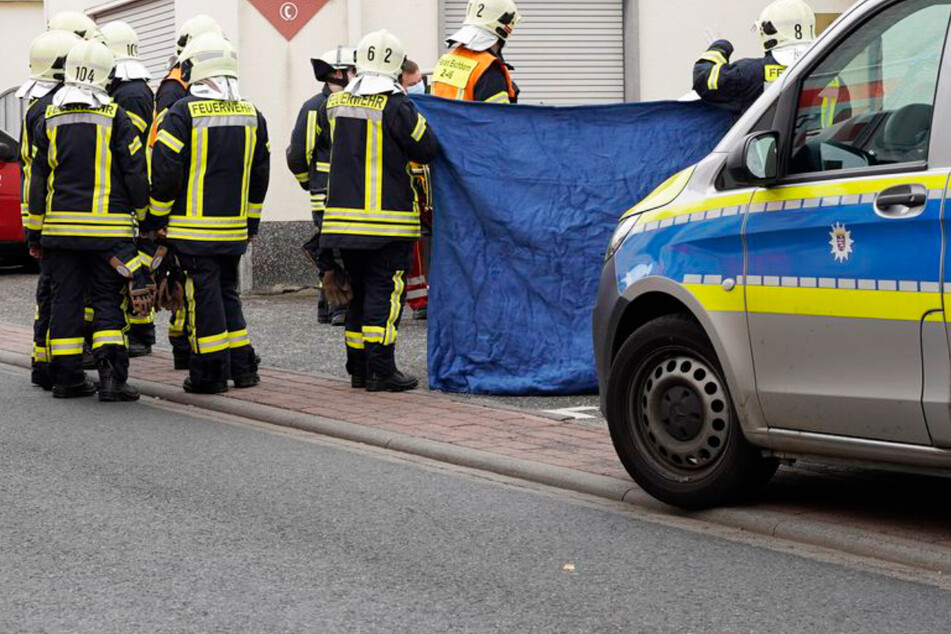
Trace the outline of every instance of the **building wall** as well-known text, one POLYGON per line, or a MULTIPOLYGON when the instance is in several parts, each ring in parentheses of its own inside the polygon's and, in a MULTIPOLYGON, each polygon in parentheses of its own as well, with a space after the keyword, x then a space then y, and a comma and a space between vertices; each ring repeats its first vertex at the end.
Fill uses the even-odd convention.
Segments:
POLYGON ((29 47, 33 39, 45 29, 45 20, 42 0, 30 1, 14 1, 0 0, 0 22, 3 26, 3 62, 0 66, 0 92, 21 85, 28 75, 29 61, 29 47))
MULTIPOLYGON (((759 36, 751 29, 762 9, 768 4, 768 0, 718 0, 707 2, 695 0, 638 0, 639 58, 633 61, 639 65, 640 81, 640 99, 644 101, 675 99, 691 91, 691 69, 694 62, 713 40, 722 38, 730 40, 736 48, 735 58, 762 56, 763 51, 759 36)), ((817 13, 843 13, 855 0, 811 0, 810 4, 817 13)))

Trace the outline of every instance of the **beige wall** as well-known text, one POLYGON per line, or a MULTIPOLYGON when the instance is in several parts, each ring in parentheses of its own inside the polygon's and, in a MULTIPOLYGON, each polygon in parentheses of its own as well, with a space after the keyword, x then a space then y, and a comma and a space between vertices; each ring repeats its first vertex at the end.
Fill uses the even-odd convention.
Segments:
MULTIPOLYGON (((691 69, 695 60, 706 48, 712 39, 727 38, 736 46, 735 58, 762 56, 762 48, 758 35, 752 31, 752 25, 768 2, 764 0, 639 0, 639 69, 641 81, 641 99, 645 101, 677 98, 691 90, 691 69)), ((810 4, 817 13, 840 13, 849 7, 855 0, 812 0, 810 4)))
MULTIPOLYGON (((308 59, 351 39, 350 34, 386 28, 402 39, 412 57, 424 68, 433 68, 440 52, 438 41, 438 0, 332 0, 288 43, 247 0, 176 0, 176 18, 178 25, 199 12, 215 17, 238 48, 242 71, 242 91, 266 114, 272 147, 272 183, 265 210, 265 220, 309 220, 308 198, 285 167, 284 153, 300 105, 318 90, 308 59), (361 7, 355 22, 348 15, 351 8, 361 7)), ((690 90, 690 70, 696 57, 705 50, 711 36, 732 39, 740 56, 760 56, 761 45, 750 27, 767 0, 639 0, 639 54, 628 63, 638 63, 642 100, 674 99, 690 90)), ((86 10, 103 4, 103 0, 46 0, 47 12, 67 9, 86 10)), ((853 0, 814 0, 813 5, 817 12, 842 12, 853 0)), ((36 18, 36 28, 14 30, 23 34, 26 44, 43 26, 42 18, 36 18)), ((0 2, 0 15, 6 24, 9 8, 23 3, 0 2)), ((13 47, 23 69, 26 64, 25 45, 13 47)), ((12 73, 10 83, 19 83, 25 72, 12 73)))
POLYGON ((0 93, 21 84, 28 78, 29 66, 29 46, 33 39, 45 29, 45 20, 42 2, 14 2, 0 1, 0 31, 3 35, 3 62, 0 66, 0 93))

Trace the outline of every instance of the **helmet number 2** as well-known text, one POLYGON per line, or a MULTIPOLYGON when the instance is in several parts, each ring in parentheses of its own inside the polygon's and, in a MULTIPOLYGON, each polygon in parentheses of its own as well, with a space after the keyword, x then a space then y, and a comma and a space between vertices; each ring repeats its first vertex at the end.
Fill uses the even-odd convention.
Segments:
POLYGON ((94 77, 95 73, 94 69, 90 69, 84 66, 79 66, 77 70, 77 80, 81 82, 85 82, 87 81, 91 82, 96 81, 94 77))
MULTIPOLYGON (((367 57, 368 61, 374 61, 376 56, 376 52, 375 47, 369 47, 367 51, 367 57)), ((385 52, 384 63, 390 63, 394 52, 392 48, 387 48, 385 52)))

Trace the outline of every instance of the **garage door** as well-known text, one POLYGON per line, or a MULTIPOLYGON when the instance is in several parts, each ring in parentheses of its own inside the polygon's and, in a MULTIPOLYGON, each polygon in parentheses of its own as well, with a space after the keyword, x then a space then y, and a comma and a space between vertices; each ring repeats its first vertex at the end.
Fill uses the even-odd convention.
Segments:
POLYGON ((153 75, 153 84, 157 85, 165 75, 169 58, 176 54, 175 41, 176 37, 175 22, 174 0, 137 0, 106 11, 98 12, 91 16, 101 25, 113 20, 123 20, 135 29, 140 39, 140 57, 153 75))
MULTIPOLYGON (((521 103, 567 105, 586 103, 608 103, 624 101, 624 35, 623 0, 517 0, 523 19, 505 50, 506 60, 515 67, 514 77, 522 91, 521 103)), ((454 33, 464 19, 467 4, 466 0, 441 0, 446 37, 454 33)))

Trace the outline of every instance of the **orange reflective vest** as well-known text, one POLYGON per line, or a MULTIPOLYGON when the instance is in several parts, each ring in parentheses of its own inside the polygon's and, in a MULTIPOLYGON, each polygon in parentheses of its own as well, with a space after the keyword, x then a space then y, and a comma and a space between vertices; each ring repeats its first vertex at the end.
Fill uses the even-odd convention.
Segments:
POLYGON ((461 46, 457 46, 439 60, 432 79, 433 83, 432 94, 445 98, 458 100, 475 101, 475 87, 486 71, 494 65, 500 67, 505 77, 509 101, 517 98, 517 92, 507 67, 495 56, 488 52, 475 52, 461 46))

